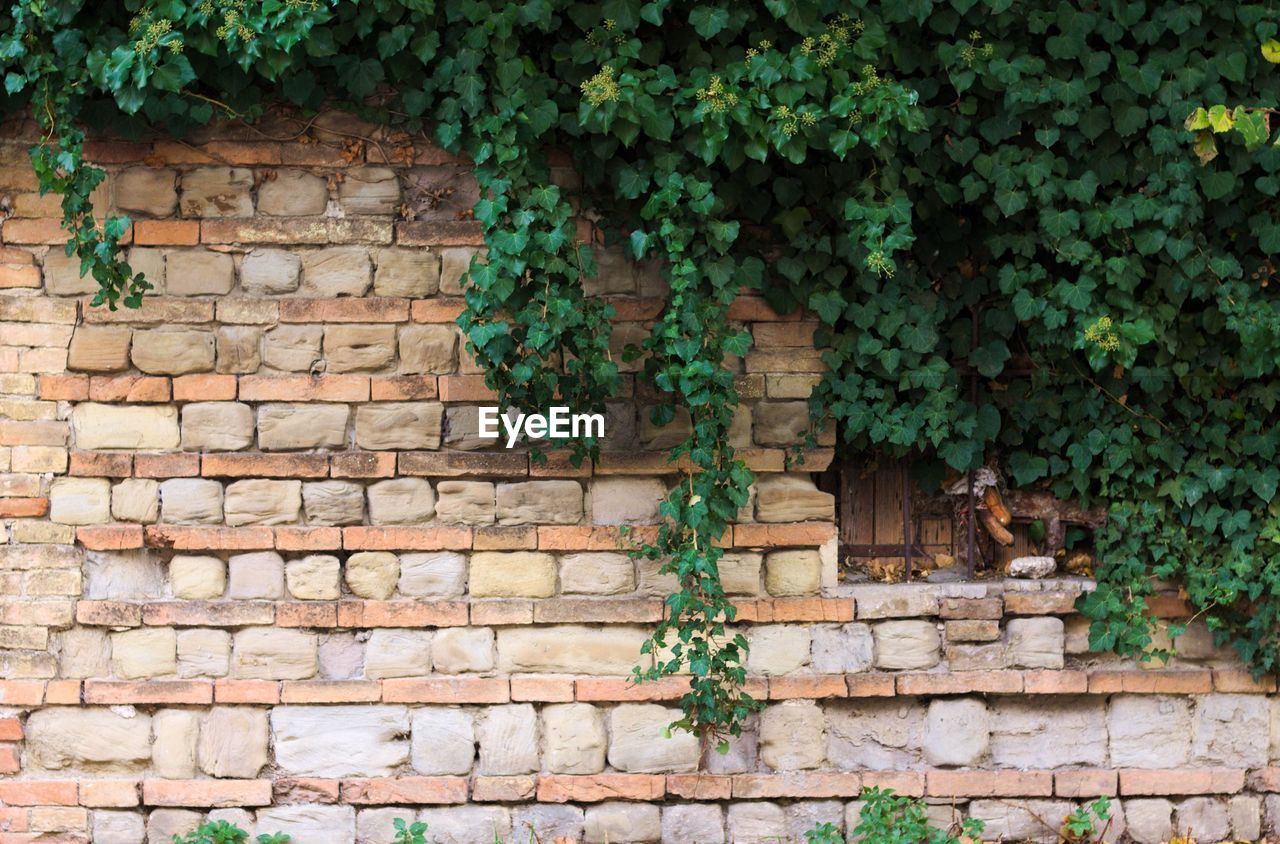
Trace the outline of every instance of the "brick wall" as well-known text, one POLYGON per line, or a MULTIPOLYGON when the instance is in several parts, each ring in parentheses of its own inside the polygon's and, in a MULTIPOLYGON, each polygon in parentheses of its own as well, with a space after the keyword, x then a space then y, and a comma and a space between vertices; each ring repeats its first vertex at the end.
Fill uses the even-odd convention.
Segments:
MULTIPOLYGON (((493 835, 613 842, 753 842, 856 816, 859 789, 876 784, 927 797, 939 822, 963 812, 986 819, 991 837, 1053 839, 1047 828, 1084 797, 1119 795, 1116 833, 1153 843, 1189 827, 1200 840, 1253 839, 1280 816, 1280 729, 1271 681, 1255 684, 1194 625, 1170 667, 1154 670, 1087 652, 1084 626, 1072 610, 1079 580, 888 586, 837 583, 832 500, 805 475, 784 473, 784 450, 805 428, 804 399, 819 367, 808 324, 743 297, 732 312, 755 333, 756 346, 741 363, 742 410, 734 439, 761 481, 729 537, 724 576, 751 644, 751 690, 769 705, 744 738, 698 774, 699 746, 687 736, 662 739, 684 681, 634 688, 625 680, 670 583, 620 551, 619 524, 651 531, 658 501, 675 479, 663 450, 681 435, 648 424, 649 391, 630 376, 609 415, 605 454, 581 471, 554 457, 545 467, 476 437, 476 407, 490 398, 452 323, 461 308, 459 277, 481 239, 465 212, 476 195, 464 164, 425 144, 412 149, 379 129, 332 115, 294 143, 263 142, 297 132, 283 117, 255 130, 226 126, 192 142, 94 143, 90 155, 111 171, 98 201, 134 216, 130 257, 158 286, 139 311, 91 309, 92 286, 61 253, 55 198, 39 198, 25 156, 27 126, 10 126, 0 149, 0 183, 11 211, 0 232, 0 580, 0 841, 166 842, 207 814, 294 834, 296 844, 389 841, 391 818, 419 816, 443 842, 492 842, 493 835)), ((604 252, 595 291, 617 306, 619 343, 634 340, 660 307, 661 278, 604 252)), ((832 457, 820 449, 805 466, 820 471, 832 457)), ((1186 612, 1173 597, 1161 603, 1170 618, 1186 612)))

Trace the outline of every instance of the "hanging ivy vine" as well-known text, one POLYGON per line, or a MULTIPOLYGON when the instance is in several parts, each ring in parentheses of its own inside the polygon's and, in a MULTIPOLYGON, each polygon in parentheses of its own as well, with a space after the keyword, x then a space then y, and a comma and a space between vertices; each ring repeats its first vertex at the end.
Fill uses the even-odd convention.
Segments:
POLYGON ((1200 105, 1229 101, 1250 108, 1280 103, 1280 75, 1268 74, 1259 44, 1275 43, 1279 13, 1265 5, 1192 2, 1061 4, 1044 0, 912 0, 890 4, 804 0, 736 2, 335 0, 162 0, 91 6, 72 0, 11 2, 0 21, 5 111, 33 112, 45 134, 31 154, 43 188, 62 194, 70 251, 100 284, 99 304, 135 306, 148 287, 118 256, 126 220, 95 221, 88 198, 103 174, 82 160, 80 124, 130 133, 155 124, 179 135, 222 115, 252 118, 276 102, 314 111, 337 100, 372 118, 421 132, 474 160, 488 261, 472 265, 461 327, 505 405, 535 408, 560 395, 580 409, 599 409, 621 382, 609 349, 609 306, 583 292, 596 267, 575 229, 577 206, 597 208, 603 228, 636 259, 658 259, 669 287, 665 308, 641 349, 645 374, 662 396, 654 422, 688 412, 692 433, 672 454, 694 466, 664 504, 659 539, 642 550, 680 582, 648 647, 654 665, 636 673, 643 680, 685 671, 692 677, 679 725, 713 739, 735 734, 756 703, 743 693, 745 640, 726 631, 734 612, 719 582, 717 541, 746 498, 753 478, 728 441, 736 395, 731 360, 746 353, 751 337, 727 317, 730 301, 750 289, 784 312, 805 306, 820 318, 828 373, 811 398, 815 426, 834 423, 845 446, 911 456, 923 481, 995 460, 1013 482, 1111 508, 1097 542, 1099 588, 1082 601, 1095 646, 1141 656, 1152 644, 1148 603, 1156 578, 1177 579, 1212 630, 1261 672, 1280 664, 1279 428, 1271 422, 1280 393, 1280 315, 1272 256, 1280 247, 1278 151, 1227 148, 1204 160, 1200 105), (581 197, 558 188, 545 154, 570 149, 584 184, 581 197), (976 401, 964 387, 969 370, 982 376, 976 401))

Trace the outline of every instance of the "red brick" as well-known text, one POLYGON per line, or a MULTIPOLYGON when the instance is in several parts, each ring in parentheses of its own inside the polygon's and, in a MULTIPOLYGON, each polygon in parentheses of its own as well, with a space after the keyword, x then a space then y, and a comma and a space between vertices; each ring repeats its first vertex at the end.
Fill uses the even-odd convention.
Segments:
POLYGON ((276 605, 276 625, 282 627, 326 628, 338 626, 337 602, 283 602, 276 605))
POLYGON ((68 473, 73 476, 121 478, 131 476, 133 469, 133 454, 125 452, 70 451, 68 473))
POLYGON ((494 452, 490 453, 455 451, 436 452, 403 452, 399 454, 398 468, 401 475, 426 476, 440 478, 449 478, 469 476, 502 477, 526 477, 528 470, 528 460, 524 454, 507 452, 494 452))
POLYGON ((41 279, 40 270, 34 266, 16 266, 9 264, 5 264, 0 267, 0 289, 11 289, 28 288, 35 289, 41 287, 41 279))
POLYGON ((84 703, 89 704, 175 704, 196 705, 213 703, 213 686, 211 681, 203 680, 110 681, 103 680, 85 680, 84 685, 84 703))
POLYGON ((380 700, 382 692, 380 682, 376 680, 362 681, 358 680, 342 681, 317 680, 319 681, 284 681, 281 693, 281 702, 286 704, 295 703, 327 703, 376 702, 380 700))
POLYGON ((203 455, 201 470, 204 477, 229 477, 322 478, 329 474, 328 457, 322 454, 269 454, 247 453, 219 453, 203 455))
POLYGON ((198 454, 173 454, 136 454, 134 458, 134 476, 142 478, 155 478, 162 479, 184 477, 193 477, 199 475, 200 458, 198 454))
POLYGON ((982 599, 949 597, 943 599, 940 604, 939 614, 942 619, 961 619, 1000 620, 1003 615, 1003 600, 999 597, 980 598, 982 599))
POLYGON ((274 542, 274 535, 270 527, 217 528, 205 526, 195 527, 184 527, 169 525, 153 525, 146 529, 147 544, 154 547, 169 548, 176 550, 249 550, 272 549, 274 542))
POLYGON ((613 307, 616 313, 613 322, 652 322, 660 316, 665 306, 665 299, 656 297, 608 296, 603 298, 605 303, 613 307))
MULTIPOLYGON (((32 836, 21 835, 17 833, 27 833, 30 828, 30 812, 25 808, 0 806, 0 828, 7 832, 0 832, 0 842, 7 844, 23 844, 32 840, 32 836)), ((83 844, 82 840, 73 844, 83 844)))
POLYGON ((1061 671, 1027 671, 1023 673, 1023 691, 1027 694, 1085 694, 1088 690, 1088 676, 1086 672, 1077 670, 1065 670, 1061 671))
POLYGON ((370 380, 368 376, 348 375, 304 375, 270 376, 247 375, 240 378, 239 397, 242 401, 300 401, 359 402, 368 401, 370 397, 370 380))
POLYGON ((541 600, 534 604, 534 623, 651 623, 662 619, 665 602, 659 598, 648 599, 618 598, 554 598, 541 600))
POLYGON ((1118 792, 1118 773, 1112 770, 1091 770, 1060 771, 1054 774, 1056 796, 1072 798, 1089 798, 1101 796, 1115 796, 1118 792))
POLYGON ((555 450, 543 453, 547 460, 541 464, 530 460, 529 477, 534 478, 590 478, 593 473, 593 462, 589 459, 583 459, 580 465, 575 467, 572 463, 572 454, 565 450, 555 450))
POLYGON ((215 699, 219 703, 265 704, 269 705, 279 703, 279 682, 266 680, 246 680, 218 679, 215 684, 215 699))
POLYGON ((1158 618, 1188 618, 1196 613, 1188 602, 1175 594, 1154 595, 1146 598, 1148 613, 1158 618))
POLYGON ((49 498, 39 497, 41 498, 0 498, 0 518, 41 518, 47 514, 49 506, 49 498))
POLYGON ((276 549, 293 551, 316 550, 337 550, 342 548, 342 538, 341 529, 336 527, 276 527, 275 532, 276 549))
POLYGON ((0 719, 0 741, 14 742, 23 740, 23 728, 20 720, 16 717, 4 717, 0 719))
POLYGON ((538 541, 536 525, 522 525, 520 526, 479 526, 474 529, 473 550, 536 550, 538 541))
POLYGON ((66 446, 69 434, 69 422, 53 420, 11 421, 0 419, 0 446, 23 445, 52 446, 66 446))
POLYGON ((77 806, 77 782, 66 780, 12 780, 6 781, 0 780, 0 803, 12 806, 77 806))
POLYGON ((1080 592, 1056 590, 1043 592, 1006 592, 1004 597, 1005 613, 1011 615, 1024 615, 1071 614, 1075 612, 1075 604, 1080 592))
POLYGON ((184 324, 207 323, 214 321, 214 301, 180 297, 146 296, 138 309, 121 308, 113 312, 105 307, 94 307, 90 305, 92 297, 87 297, 81 300, 85 323, 171 324, 180 323, 184 324))
POLYGON ((447 375, 439 377, 437 382, 440 400, 444 402, 490 402, 497 401, 498 397, 497 393, 485 385, 484 375, 447 375))
POLYGON ((395 377, 376 377, 371 380, 371 398, 375 401, 389 401, 434 399, 438 396, 437 377, 433 375, 411 375, 395 377))
POLYGON ((50 400, 58 400, 79 401, 88 399, 90 380, 88 375, 58 374, 41 374, 39 380, 39 394, 41 399, 50 400))
POLYGON ((471 802, 524 802, 533 800, 536 794, 537 777, 533 775, 516 775, 512 776, 477 776, 472 785, 471 802))
POLYGON ((387 679, 383 681, 383 701, 389 703, 487 704, 507 703, 510 699, 509 684, 507 678, 497 677, 490 678, 453 676, 455 677, 408 678, 387 679))
POLYGON ((849 689, 844 675, 816 675, 812 676, 794 675, 771 677, 769 681, 769 698, 775 700, 800 699, 840 698, 848 697, 849 689))
POLYGON ((925 793, 926 775, 922 772, 866 771, 861 774, 864 788, 872 788, 891 789, 897 794, 910 797, 922 797, 925 793))
POLYGON ((360 627, 375 628, 383 627, 398 628, 445 627, 464 626, 468 625, 468 604, 461 601, 433 601, 401 600, 379 601, 369 600, 362 603, 360 627))
POLYGON ((416 300, 412 303, 411 312, 413 321, 419 323, 454 323, 465 309, 465 301, 460 298, 433 298, 416 300))
POLYGON ((234 401, 237 393, 237 381, 235 375, 223 375, 202 374, 175 377, 172 381, 173 400, 178 401, 234 401))
MULTIPOLYGON (((10 218, 3 221, 1 231, 5 244, 37 244, 60 245, 66 242, 68 236, 58 219, 38 219, 10 218)), ((121 243, 127 242, 130 236, 127 232, 121 243)))
POLYGON ((21 767, 20 759, 17 746, 12 744, 0 744, 0 775, 15 775, 20 773, 21 767))
POLYGON ((273 603, 264 601, 182 601, 147 602, 143 607, 143 624, 150 626, 211 626, 234 627, 272 624, 275 619, 275 607, 273 603))
POLYGON ((751 330, 755 347, 785 347, 810 348, 814 346, 814 334, 820 323, 808 322, 763 323, 753 326, 751 330))
POLYGON ((343 528, 343 547, 349 550, 470 550, 472 535, 470 528, 445 526, 435 527, 381 527, 356 526, 343 528))
POLYGON ((852 698, 873 697, 892 697, 896 695, 896 689, 895 676, 891 674, 849 674, 845 678, 848 689, 848 696, 852 698))
POLYGON ((321 804, 334 804, 340 801, 340 781, 331 779, 284 777, 275 779, 273 792, 277 804, 294 804, 298 803, 321 804))
POLYGON ((1277 689, 1276 679, 1274 675, 1265 675, 1255 680, 1249 671, 1237 669, 1216 669, 1212 671, 1213 683, 1215 691, 1226 693, 1257 693, 1268 694, 1275 693, 1277 689))
POLYGON ((138 142, 97 138, 85 140, 84 147, 84 159, 97 164, 116 164, 134 162, 142 162, 152 154, 152 144, 145 142, 138 142))
POLYGON ((46 687, 45 696, 45 705, 77 705, 81 703, 81 682, 77 680, 60 679, 58 680, 49 680, 46 687))
POLYGON ((798 524, 741 524, 733 526, 733 543, 734 547, 773 548, 789 546, 819 546, 831 539, 834 535, 834 525, 829 523, 802 523, 798 524))
POLYGON ((539 526, 538 531, 539 549, 544 550, 596 551, 627 550, 640 544, 655 540, 657 527, 645 526, 632 527, 624 537, 619 528, 610 526, 539 526))
POLYGON ((148 806, 171 807, 246 807, 271 805, 272 800, 272 789, 270 780, 221 780, 213 779, 191 780, 148 779, 143 781, 143 803, 148 806))
POLYGON ((396 222, 396 239, 399 244, 406 246, 483 246, 483 235, 479 221, 467 220, 454 221, 446 220, 422 220, 396 222))
POLYGON ((80 785, 80 804, 92 808, 129 808, 139 805, 139 782, 135 780, 83 780, 80 785))
POLYGON ((169 377, 147 376, 130 374, 115 376, 91 376, 88 396, 92 401, 109 402, 166 402, 170 400, 171 389, 169 377))
POLYGON ((197 245, 200 240, 200 223, 195 220, 139 220, 134 223, 135 244, 142 246, 179 245, 197 245))
POLYGON ((649 801, 663 799, 665 792, 665 778, 661 775, 607 773, 587 776, 547 775, 539 777, 537 792, 538 802, 551 803, 579 802, 586 803, 613 800, 628 800, 649 801))
POLYGON ((517 599, 481 599, 472 601, 470 606, 472 626, 525 625, 533 623, 533 601, 517 599))
POLYGON ((311 299, 301 298, 280 300, 280 322, 287 323, 383 323, 406 322, 409 318, 409 300, 398 298, 369 298, 311 299))
POLYGON ((926 773, 927 781, 927 792, 930 796, 953 797, 1015 797, 1050 796, 1053 792, 1053 773, 1049 771, 985 771, 931 770, 926 773))
POLYGON ((269 141, 212 140, 196 146, 170 141, 160 140, 155 143, 154 158, 162 160, 169 164, 188 163, 192 164, 251 165, 276 164, 281 163, 282 148, 285 144, 269 141))
POLYGON ((564 676, 534 675, 520 675, 510 677, 510 696, 512 701, 527 702, 572 702, 575 698, 575 685, 572 677, 564 676))
POLYGON ((689 679, 684 677, 672 676, 638 684, 629 679, 619 678, 579 678, 576 682, 576 696, 578 701, 603 702, 652 701, 677 700, 689 691, 689 679))
POLYGON ((778 314, 763 298, 745 295, 739 295, 730 305, 728 318, 735 321, 754 322, 798 321, 802 319, 802 312, 798 309, 786 315, 778 314))
POLYGON ((1100 694, 1120 692, 1156 694, 1196 694, 1207 693, 1212 690, 1212 672, 1208 670, 1174 670, 1154 671, 1131 670, 1089 672, 1088 691, 1093 694, 1100 694))
POLYGON ((1178 770, 1160 769, 1145 770, 1135 769, 1123 769, 1119 771, 1119 793, 1124 796, 1226 794, 1240 792, 1244 787, 1246 771, 1237 769, 1215 768, 1178 770))
POLYGON ((727 800, 731 798, 733 779, 729 776, 694 773, 696 774, 667 774, 665 786, 668 795, 690 800, 727 800))
POLYGON ((76 604, 76 620, 79 624, 89 626, 128 627, 141 625, 142 608, 140 604, 118 601, 82 600, 76 604))
POLYGON ((77 542, 88 550, 119 550, 139 548, 143 547, 143 531, 141 525, 112 525, 84 526, 76 529, 77 542))
POLYGON ((419 804, 461 804, 467 801, 468 788, 466 777, 426 776, 408 776, 410 777, 355 779, 343 780, 341 784, 341 801, 353 805, 419 804))
POLYGON ((855 606, 852 598, 792 597, 751 601, 742 601, 737 604, 739 610, 736 620, 741 621, 772 622, 845 622, 855 620, 855 606))
POLYGON ((860 773, 822 772, 795 772, 782 774, 740 774, 732 777, 733 799, 824 798, 855 798, 861 794, 862 780, 860 773))
POLYGON ((394 477, 396 470, 396 452, 345 452, 332 455, 331 460, 330 475, 334 478, 353 478, 357 479, 394 477))
POLYGON ((940 695, 977 693, 1000 694, 1015 694, 1024 691, 1022 673, 1015 671, 967 671, 944 674, 902 674, 897 676, 897 691, 899 695, 940 695))
POLYGON ((201 242, 208 244, 277 244, 289 246, 353 243, 391 244, 393 236, 392 222, 371 218, 338 219, 321 217, 257 218, 206 218, 201 221, 201 242))

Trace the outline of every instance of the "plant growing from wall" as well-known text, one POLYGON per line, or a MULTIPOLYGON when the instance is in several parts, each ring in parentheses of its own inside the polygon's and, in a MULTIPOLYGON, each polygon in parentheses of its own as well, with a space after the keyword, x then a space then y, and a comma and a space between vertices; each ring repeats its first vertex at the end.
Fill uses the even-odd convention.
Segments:
POLYGON ((824 326, 817 339, 829 370, 810 398, 816 425, 834 424, 845 447, 911 455, 924 482, 996 459, 1014 484, 1110 505, 1110 520, 1097 536, 1099 587, 1082 601, 1095 645, 1135 657, 1150 650, 1153 579, 1176 578, 1214 633, 1261 672, 1280 664, 1278 427, 1270 423, 1280 392, 1280 311, 1272 256, 1280 247, 1278 151, 1229 147, 1201 167, 1184 124, 1203 103, 1275 104, 1280 85, 1259 50, 1280 28, 1266 5, 1193 2, 1075 6, 1036 0, 920 0, 891 4, 766 0, 762 3, 529 0, 518 2, 213 0, 88 7, 73 1, 23 0, 9 4, 0 31, 7 110, 31 109, 47 133, 32 154, 44 188, 62 192, 72 250, 102 287, 101 302, 135 304, 146 286, 118 258, 123 221, 93 222, 87 197, 101 176, 81 158, 77 121, 128 132, 153 123, 179 134, 221 115, 255 117, 272 101, 314 110, 336 97, 371 117, 422 131, 475 161, 488 262, 472 266, 462 328, 504 404, 534 408, 558 394, 582 410, 597 410, 621 382, 609 349, 609 306, 582 289, 595 268, 575 229, 578 205, 599 209, 601 228, 637 258, 659 259, 669 286, 664 308, 643 348, 645 374, 662 395, 654 420, 688 419, 691 434, 673 453, 692 468, 662 507, 669 520, 648 553, 680 581, 639 678, 690 671, 681 726, 723 739, 756 704, 742 693, 744 642, 727 631, 734 613, 719 584, 715 542, 744 500, 752 477, 728 438, 737 391, 731 362, 748 352, 748 337, 727 310, 739 292, 759 292, 780 312, 806 306, 824 326), (553 180, 546 149, 572 150, 584 188, 573 196, 553 180), (978 396, 968 396, 968 373, 979 374, 978 396))

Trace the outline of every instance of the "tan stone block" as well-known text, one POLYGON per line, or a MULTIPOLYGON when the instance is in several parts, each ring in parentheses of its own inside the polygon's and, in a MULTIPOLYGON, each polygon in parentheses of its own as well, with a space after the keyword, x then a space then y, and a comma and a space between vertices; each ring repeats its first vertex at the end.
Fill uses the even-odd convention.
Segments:
POLYGON ((218 707, 203 715, 197 752, 200 771, 212 777, 248 779, 256 778, 268 761, 269 726, 266 711, 247 707, 218 707))
POLYGON ((789 700, 766 708, 760 717, 760 758, 773 771, 793 771, 822 767, 826 756, 826 720, 822 710, 814 700, 789 700))
POLYGON ((346 405, 297 403, 299 404, 268 404, 260 406, 258 415, 259 447, 265 451, 322 448, 342 448, 346 443, 346 432, 349 409, 346 405))
POLYGON ((227 597, 232 599, 249 600, 279 600, 284 597, 285 581, 284 562, 280 555, 272 550, 234 555, 228 561, 228 582, 227 597))
POLYGON ((245 294, 253 296, 265 296, 292 293, 298 289, 302 265, 300 257, 296 254, 282 249, 258 248, 248 253, 241 261, 240 270, 241 289, 245 294))
POLYGON ((537 552, 478 552, 471 555, 470 564, 469 590, 472 597, 550 597, 556 593, 557 564, 554 557, 550 554, 537 552))
POLYGON ((583 775, 600 773, 604 769, 607 741, 603 714, 594 706, 584 703, 567 703, 544 706, 541 715, 543 743, 542 769, 556 774, 583 775))
POLYGON ((177 409, 172 406, 144 405, 111 405, 96 403, 77 404, 72 413, 72 422, 75 444, 79 449, 146 449, 163 450, 176 448, 180 442, 177 409))
POLYGON ((49 494, 49 519, 54 522, 71 525, 87 525, 104 523, 110 521, 110 481, 98 478, 58 478, 52 483, 49 494))
POLYGON ((317 637, 311 633, 286 628, 249 628, 237 632, 234 637, 232 664, 233 676, 243 679, 299 680, 315 677, 317 666, 317 637))
POLYGON ((150 374, 178 375, 199 372, 213 371, 215 359, 215 337, 213 332, 163 329, 137 330, 133 338, 131 357, 134 364, 141 371, 150 374))
POLYGON ((82 325, 77 327, 70 343, 68 355, 68 369, 91 372, 112 372, 127 369, 129 364, 129 352, 132 330, 123 327, 82 325))
POLYGON ((450 374, 458 369, 458 331, 453 325, 411 325, 402 327, 399 334, 400 372, 404 374, 450 374))
POLYGON ((875 653, 875 666, 882 669, 899 670, 923 670, 936 666, 940 659, 940 638, 936 623, 920 620, 884 621, 873 626, 875 653))
POLYGON ((435 632, 432 646, 433 670, 438 673, 449 674, 472 672, 486 672, 494 670, 494 632, 489 628, 459 627, 442 629, 435 632))
POLYGON ((434 295, 439 290, 440 268, 440 257, 426 248, 407 248, 393 247, 379 250, 373 284, 375 294, 379 296, 414 298, 422 298, 434 295))
POLYGON ((304 253, 302 257, 302 280, 301 291, 306 295, 319 297, 364 296, 370 289, 372 278, 372 268, 369 253, 364 247, 353 246, 349 247, 332 247, 304 253))
POLYGON ((158 519, 159 485, 157 481, 149 479, 128 478, 113 486, 111 497, 111 515, 116 521, 125 522, 152 523, 158 519))
POLYGON ((573 625, 498 628, 497 632, 498 670, 505 673, 525 672, 628 676, 635 665, 648 663, 649 659, 640 653, 641 645, 650 637, 647 628, 616 625, 597 627, 573 625))
POLYGON ((445 480, 437 483, 437 493, 438 497, 435 507, 436 518, 440 523, 478 526, 494 524, 496 509, 494 483, 479 481, 459 481, 445 480))
POLYGON ((455 296, 462 295, 464 289, 462 283, 463 276, 468 272, 473 257, 481 251, 473 247, 451 247, 441 250, 441 269, 440 292, 445 295, 455 296))
POLYGON ((195 776, 195 757, 199 726, 199 716, 193 711, 168 709, 157 712, 152 719, 153 738, 152 751, 152 766, 156 774, 163 778, 176 779, 187 779, 195 776))
POLYGON ((323 357, 321 350, 323 327, 314 325, 279 325, 265 333, 263 338, 262 361, 268 367, 279 370, 294 372, 309 372, 323 357))
POLYGON ((128 214, 140 214, 153 217, 167 217, 173 215, 177 207, 176 174, 175 170, 147 167, 128 167, 115 174, 115 204, 118 209, 128 214))
POLYGON ((301 482, 296 480, 279 480, 252 479, 233 482, 225 490, 224 513, 226 523, 231 526, 292 524, 298 522, 301 514, 301 482))
POLYGON ((813 595, 818 593, 821 587, 821 557, 817 551, 809 550, 774 551, 765 556, 765 585, 768 592, 775 597, 813 595))
POLYGON ((461 596, 464 592, 467 578, 467 559, 460 553, 449 551, 403 554, 400 558, 400 577, 398 585, 399 590, 404 596, 440 598, 461 596))
POLYGON ((350 215, 392 215, 398 212, 401 200, 399 177, 395 170, 382 167, 361 167, 346 170, 338 188, 339 202, 344 212, 350 215))
POLYGON ((365 676, 369 679, 379 679, 428 675, 430 673, 432 633, 428 631, 380 628, 371 632, 365 648, 365 676))
POLYGON ((230 254, 204 249, 183 249, 169 252, 166 257, 166 294, 178 296, 213 295, 224 296, 230 292, 234 284, 234 262, 230 254))
POLYGON ((810 660, 811 635, 808 627, 778 624, 755 626, 748 631, 749 651, 747 665, 748 673, 772 676, 791 673, 804 667, 810 660))
POLYGON ((178 675, 184 678, 216 678, 226 676, 229 670, 231 643, 231 634, 225 630, 197 629, 178 631, 177 638, 178 675))
POLYGON ((256 372, 261 365, 260 349, 262 338, 261 330, 248 326, 222 326, 217 331, 215 337, 216 364, 214 369, 220 374, 246 374, 256 372))
POLYGON ((151 247, 134 247, 129 250, 127 257, 131 270, 136 274, 141 273, 154 288, 151 292, 158 295, 164 293, 165 281, 165 258, 163 249, 151 247))
POLYGON ((335 480, 304 483, 302 494, 304 509, 308 523, 315 525, 358 525, 364 521, 364 491, 362 487, 352 482, 335 480))
POLYGON ((318 554, 287 562, 285 573, 289 593, 295 600, 337 600, 340 596, 341 563, 336 556, 318 554))
POLYGON ((176 674, 176 634, 172 628, 140 628, 111 634, 111 666, 114 676, 123 679, 141 679, 176 674))
POLYGON ((66 707, 55 707, 32 712, 25 726, 28 767, 38 770, 58 771, 89 766, 98 774, 114 774, 135 772, 145 768, 151 759, 151 716, 130 711, 126 714, 106 708, 81 709, 66 707))
POLYGON ((609 719, 610 744, 608 750, 608 762, 617 770, 632 773, 676 773, 696 770, 700 753, 699 737, 683 731, 670 731, 668 725, 684 717, 679 709, 652 704, 621 704, 610 712, 609 719))
POLYGON ((197 478, 176 478, 160 483, 161 521, 174 524, 220 524, 223 519, 222 487, 217 481, 197 478))
POLYGON ((208 167, 196 169, 183 173, 180 200, 181 214, 186 217, 249 217, 254 213, 251 192, 253 185, 253 174, 251 170, 243 168, 208 167))
POLYGON ((440 447, 443 415, 443 406, 437 402, 383 402, 357 407, 355 426, 356 443, 359 447, 372 450, 395 449, 436 449, 440 447))
POLYGON ((252 445, 254 432, 254 415, 250 405, 236 402, 195 402, 183 406, 181 413, 181 426, 182 448, 188 451, 231 451, 243 449, 252 445))
POLYGON ((579 482, 566 480, 550 480, 499 484, 496 493, 498 523, 505 525, 532 524, 578 524, 583 518, 583 492, 579 482))
POLYGON ((797 474, 763 475, 757 482, 755 514, 758 521, 772 523, 813 521, 834 521, 834 496, 829 493, 819 491, 809 475, 797 474))
POLYGON ((761 571, 763 563, 763 554, 746 552, 742 553, 725 553, 718 562, 722 586, 727 594, 734 595, 759 596, 761 587, 761 571))
POLYGON ((667 484, 657 478, 603 477, 592 480, 591 488, 592 521, 596 524, 612 525, 633 524, 652 524, 660 521, 659 506, 668 494, 667 484))
POLYGON ((324 330, 324 355, 327 372, 334 373, 357 371, 377 370, 391 364, 395 352, 395 325, 356 325, 338 324, 326 326, 324 330))
POLYGON ((369 516, 371 524, 417 524, 430 520, 434 512, 435 496, 428 481, 418 478, 398 478, 375 483, 368 488, 369 516))
POLYGON ((345 577, 348 588, 358 597, 376 600, 385 600, 394 593, 400 574, 400 565, 396 555, 388 552, 360 552, 351 555, 346 562, 345 577))
POLYGON ((329 199, 328 185, 324 178, 298 169, 278 169, 260 185, 258 193, 258 213, 273 216, 318 216, 325 213, 329 199))
POLYGON ((59 248, 50 251, 44 261, 44 277, 46 290, 49 295, 58 296, 86 295, 97 292, 98 284, 91 274, 81 275, 81 260, 75 256, 68 256, 59 248))
POLYGON ((106 632, 97 628, 80 627, 64 631, 60 637, 61 646, 58 665, 60 677, 78 679, 83 678, 108 676, 110 669, 110 641, 106 632))
POLYGON ((561 590, 566 594, 618 595, 633 592, 636 588, 635 562, 625 553, 591 552, 589 553, 567 554, 561 557, 559 563, 561 590))

